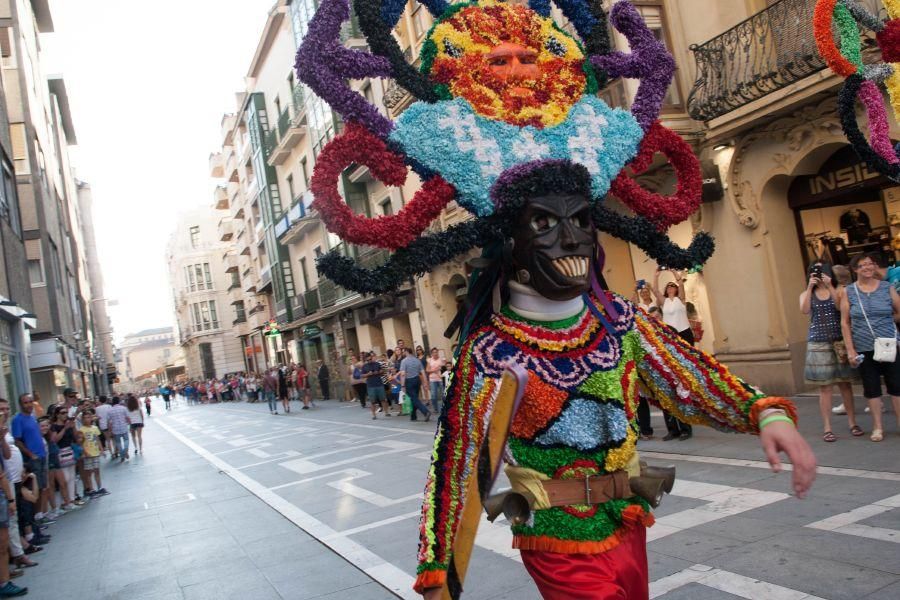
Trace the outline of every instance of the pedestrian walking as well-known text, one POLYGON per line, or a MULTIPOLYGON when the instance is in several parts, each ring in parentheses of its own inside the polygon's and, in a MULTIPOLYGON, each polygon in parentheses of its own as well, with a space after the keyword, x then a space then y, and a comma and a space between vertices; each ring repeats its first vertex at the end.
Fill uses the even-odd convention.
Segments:
MULTIPOLYGON (((143 401, 144 403, 146 414, 149 418, 151 415, 151 410, 152 406, 150 396, 149 394, 145 396, 143 401)), ((188 397, 188 404, 190 404, 190 397, 188 397)))
POLYGON ((857 368, 863 384, 863 393, 868 402, 873 422, 873 429, 870 438, 873 442, 883 441, 882 399, 882 378, 892 400, 894 411, 900 428, 900 364, 897 360, 897 328, 894 320, 900 317, 900 296, 892 285, 875 277, 880 257, 876 252, 854 256, 850 264, 857 277, 857 281, 848 287, 841 304, 841 325, 843 338, 851 364, 857 368))
POLYGON ((327 400, 330 396, 330 372, 323 360, 319 359, 317 362, 317 370, 316 374, 323 400, 327 400))
POLYGON ((427 385, 424 369, 420 360, 413 354, 413 350, 405 348, 402 351, 404 356, 401 361, 397 379, 401 383, 403 391, 410 397, 412 405, 412 410, 410 416, 410 421, 417 421, 417 410, 424 415, 426 423, 431 419, 431 413, 425 405, 420 401, 420 392, 423 386, 427 385))
POLYGON ((386 398, 384 386, 382 380, 383 368, 382 364, 378 361, 375 352, 373 351, 368 354, 367 361, 361 366, 360 373, 360 377, 364 379, 367 390, 365 392, 370 401, 371 412, 373 421, 377 419, 377 410, 379 404, 386 418, 391 416, 389 408, 386 398))
POLYGON ((129 423, 128 412, 125 406, 121 405, 121 400, 118 396, 114 396, 112 400, 112 407, 108 415, 109 425, 113 440, 118 452, 120 462, 125 462, 129 460, 129 444, 128 440, 129 432, 129 423))
POLYGON ((426 361, 426 371, 428 379, 432 407, 435 414, 440 414, 444 399, 444 384, 442 374, 447 362, 440 354, 438 348, 434 347, 426 361))
POLYGON ((803 314, 810 315, 805 366, 805 379, 807 383, 818 387, 820 412, 823 422, 823 441, 833 442, 838 439, 833 431, 831 422, 833 386, 837 385, 843 398, 851 435, 860 436, 865 434, 856 422, 852 383, 853 374, 841 332, 841 317, 836 302, 839 302, 837 290, 832 283, 830 264, 816 263, 809 268, 807 289, 800 295, 800 309, 803 314))
POLYGON ((368 377, 363 374, 363 367, 366 361, 364 361, 365 356, 359 356, 351 354, 348 361, 348 372, 352 388, 360 404, 361 408, 365 408, 367 400, 368 382, 368 377))
POLYGON ((303 403, 302 409, 307 410, 312 406, 310 383, 309 379, 309 374, 305 367, 305 364, 300 364, 295 375, 296 379, 296 384, 300 392, 303 403))
POLYGON ((271 415, 278 415, 277 408, 276 393, 278 385, 277 380, 271 369, 268 369, 263 377, 262 388, 266 398, 271 415))
POLYGON ((277 382, 277 394, 282 404, 282 407, 285 413, 290 413, 290 406, 289 393, 287 383, 287 377, 285 371, 286 369, 283 365, 275 369, 275 374, 277 382))
MULTIPOLYGON (((693 345, 695 341, 688 317, 685 302, 685 292, 681 273, 677 271, 672 271, 675 281, 666 283, 664 293, 660 291, 659 284, 661 270, 657 269, 655 273, 652 288, 658 306, 661 310, 664 323, 675 329, 679 336, 689 344, 693 345)), ((692 438, 692 426, 663 410, 664 418, 668 433, 663 437, 663 441, 678 439, 683 441, 692 438)))
POLYGON ((126 398, 126 404, 130 435, 135 455, 143 454, 142 443, 142 433, 144 426, 144 419, 137 399, 134 395, 130 394, 126 398))
POLYGON ((163 399, 166 411, 170 410, 171 395, 172 391, 170 387, 164 384, 159 386, 159 393, 163 399))

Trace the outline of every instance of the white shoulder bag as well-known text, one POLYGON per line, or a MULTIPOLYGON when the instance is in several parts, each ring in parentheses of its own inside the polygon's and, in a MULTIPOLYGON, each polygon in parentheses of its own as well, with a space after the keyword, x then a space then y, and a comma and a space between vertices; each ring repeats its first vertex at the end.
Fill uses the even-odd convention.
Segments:
POLYGON ((895 362, 897 354, 896 324, 894 324, 895 330, 895 336, 892 338, 880 337, 876 337, 873 329, 868 318, 862 302, 860 293, 858 288, 858 284, 853 285, 856 292, 861 311, 866 321, 868 327, 874 339, 874 352, 873 359, 877 362, 895 362))

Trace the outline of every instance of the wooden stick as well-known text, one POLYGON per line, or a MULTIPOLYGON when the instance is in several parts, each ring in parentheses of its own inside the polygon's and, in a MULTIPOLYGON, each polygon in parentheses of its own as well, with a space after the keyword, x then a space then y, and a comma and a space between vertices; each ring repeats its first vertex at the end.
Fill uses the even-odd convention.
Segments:
MULTIPOLYGON (((486 437, 479 454, 486 452, 489 463, 490 482, 485 486, 479 486, 479 468, 473 469, 466 483, 466 496, 463 510, 456 533, 448 576, 442 591, 442 600, 459 600, 472 552, 483 509, 482 502, 488 495, 499 472, 512 420, 522 398, 527 382, 527 374, 523 368, 513 364, 504 373, 501 380, 501 386, 495 401, 486 437)), ((480 454, 476 466, 484 459, 480 454)))

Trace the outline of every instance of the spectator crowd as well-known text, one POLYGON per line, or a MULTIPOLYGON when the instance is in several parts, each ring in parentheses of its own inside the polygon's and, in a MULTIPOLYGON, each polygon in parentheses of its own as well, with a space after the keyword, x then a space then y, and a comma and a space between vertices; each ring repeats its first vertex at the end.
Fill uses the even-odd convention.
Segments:
MULTIPOLYGON (((65 388, 61 402, 44 407, 30 394, 23 394, 17 399, 18 409, 13 417, 9 400, 0 397, 0 540, 0 571, 0 598, 24 596, 29 590, 12 581, 38 565, 35 555, 53 540, 50 527, 60 519, 109 494, 102 482, 101 470, 112 461, 128 462, 132 454, 142 454, 144 417, 137 397, 131 394, 109 398, 102 396, 96 400, 80 399, 75 389, 65 388)), ((150 409, 147 403, 146 412, 149 417, 150 409)))

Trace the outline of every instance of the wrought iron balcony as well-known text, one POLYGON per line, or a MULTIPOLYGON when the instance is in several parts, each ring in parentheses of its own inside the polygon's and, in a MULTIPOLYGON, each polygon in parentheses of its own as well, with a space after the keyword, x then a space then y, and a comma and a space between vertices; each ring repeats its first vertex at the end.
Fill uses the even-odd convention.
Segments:
MULTIPOLYGON (((703 44, 691 46, 697 66, 697 79, 688 97, 688 112, 695 119, 709 121, 805 78, 825 68, 825 64, 818 54, 812 28, 815 0, 781 0, 703 44)), ((882 12, 880 0, 862 0, 861 4, 876 14, 882 12)), ((871 50, 874 46, 874 39, 867 39, 864 48, 871 50)))

